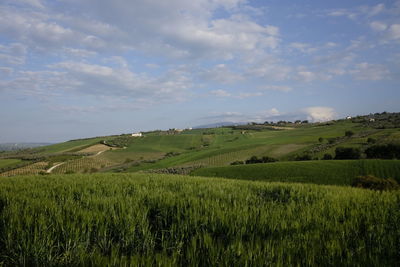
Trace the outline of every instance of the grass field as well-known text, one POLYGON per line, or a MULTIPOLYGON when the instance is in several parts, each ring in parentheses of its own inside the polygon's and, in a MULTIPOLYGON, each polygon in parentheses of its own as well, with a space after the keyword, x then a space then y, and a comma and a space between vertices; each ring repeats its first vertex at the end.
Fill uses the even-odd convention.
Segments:
POLYGON ((335 185, 350 185, 356 176, 371 174, 383 178, 393 178, 400 182, 400 161, 396 160, 332 160, 330 161, 312 161, 290 162, 281 162, 261 164, 255 164, 231 166, 222 167, 204 168, 193 171, 192 175, 211 177, 222 177, 236 179, 270 181, 312 183, 316 184, 335 185))
POLYGON ((0 169, 2 168, 11 167, 15 165, 17 165, 23 161, 19 159, 0 159, 0 169))
POLYGON ((400 192, 377 192, 346 187, 240 181, 220 179, 148 174, 96 174, 92 175, 56 175, 6 178, 0 180, 0 266, 159 266, 393 266, 397 266, 400 259, 399 249, 400 231, 400 192))

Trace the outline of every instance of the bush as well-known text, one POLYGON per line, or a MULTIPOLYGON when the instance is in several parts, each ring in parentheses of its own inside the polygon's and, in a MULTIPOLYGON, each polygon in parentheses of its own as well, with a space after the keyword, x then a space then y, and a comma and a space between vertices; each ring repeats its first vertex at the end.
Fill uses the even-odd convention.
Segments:
POLYGON ((376 177, 372 175, 367 175, 365 176, 360 176, 354 179, 352 186, 355 187, 368 189, 375 190, 381 190, 379 191, 386 190, 396 190, 400 189, 400 187, 396 180, 395 180, 391 178, 385 179, 376 177))
POLYGON ((355 148, 351 148, 337 147, 335 151, 336 157, 335 155, 335 159, 358 159, 361 157, 361 153, 359 149, 355 148))
POLYGON ((294 160, 297 161, 305 161, 312 160, 312 159, 311 155, 307 154, 303 154, 305 155, 297 155, 294 160))
POLYGON ((367 158, 371 158, 390 159, 396 159, 394 158, 400 159, 400 145, 396 144, 387 144, 385 145, 375 145, 368 148, 365 152, 367 156, 367 158))
POLYGON ((235 161, 230 164, 231 165, 243 165, 244 163, 244 161, 235 161))
POLYGON ((321 159, 326 160, 332 160, 333 158, 331 154, 326 154, 328 153, 324 154, 323 158, 321 159))
POLYGON ((376 139, 372 138, 368 138, 367 141, 367 143, 372 144, 376 143, 376 139))
POLYGON ((354 132, 350 131, 346 131, 345 134, 346 137, 350 137, 354 135, 354 132))
POLYGON ((319 137, 318 141, 321 143, 325 140, 324 139, 323 137, 319 137))
POLYGON ((251 158, 245 161, 245 164, 250 164, 263 163, 267 163, 279 161, 276 159, 271 157, 265 156, 261 158, 259 158, 256 156, 252 156, 251 158))

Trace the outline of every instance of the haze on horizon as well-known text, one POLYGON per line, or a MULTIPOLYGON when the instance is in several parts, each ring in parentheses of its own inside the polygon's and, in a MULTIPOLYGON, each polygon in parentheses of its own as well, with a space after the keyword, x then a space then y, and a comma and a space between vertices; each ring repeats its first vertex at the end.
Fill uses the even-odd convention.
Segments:
POLYGON ((386 111, 392 112, 399 111, 400 95, 400 1, 327 1, 309 0, 299 1, 277 0, 263 1, 229 0, 172 0, 168 1, 98 0, 3 0, 0 4, 0 142, 57 142, 71 139, 158 129, 181 128, 226 121, 234 122, 307 119, 313 121, 323 121, 345 116, 386 111))

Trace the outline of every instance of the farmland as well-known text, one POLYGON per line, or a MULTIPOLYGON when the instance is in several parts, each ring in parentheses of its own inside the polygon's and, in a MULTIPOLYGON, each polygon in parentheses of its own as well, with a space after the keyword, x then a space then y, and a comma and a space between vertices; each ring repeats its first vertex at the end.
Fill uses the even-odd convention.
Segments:
POLYGON ((284 182, 309 183, 329 185, 350 185, 355 177, 363 175, 373 175, 384 178, 393 178, 400 182, 400 161, 396 160, 332 160, 330 161, 285 162, 281 162, 220 167, 204 168, 196 170, 192 173, 193 175, 209 177, 221 177, 234 179, 253 180, 275 182, 284 182))
POLYGON ((221 179, 149 174, 100 174, 82 175, 67 175, 33 176, 2 178, 0 182, 0 229, 1 233, 0 262, 7 266, 27 265, 32 266, 79 265, 188 266, 249 266, 318 265, 322 263, 329 266, 354 265, 396 266, 399 260, 400 218, 400 192, 378 192, 344 187, 240 181, 221 179))

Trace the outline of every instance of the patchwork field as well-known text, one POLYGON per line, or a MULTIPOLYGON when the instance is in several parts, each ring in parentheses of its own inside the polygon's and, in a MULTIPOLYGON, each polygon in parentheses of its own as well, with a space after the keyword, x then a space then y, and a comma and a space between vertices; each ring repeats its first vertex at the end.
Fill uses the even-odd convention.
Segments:
POLYGON ((322 264, 332 266, 397 266, 400 259, 399 250, 400 230, 400 192, 379 192, 345 187, 239 181, 222 179, 146 174, 103 174, 73 175, 58 175, 2 178, 0 184, 0 265, 9 266, 129 266, 299 266, 313 266, 322 264))

